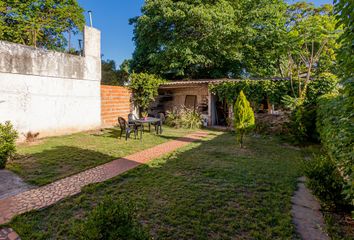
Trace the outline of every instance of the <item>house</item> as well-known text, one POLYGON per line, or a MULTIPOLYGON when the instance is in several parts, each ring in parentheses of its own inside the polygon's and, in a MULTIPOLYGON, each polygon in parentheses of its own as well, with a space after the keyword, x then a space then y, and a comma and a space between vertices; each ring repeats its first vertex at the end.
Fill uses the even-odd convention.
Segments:
POLYGON ((150 107, 149 113, 154 114, 161 112, 165 113, 175 107, 181 107, 183 106, 194 109, 201 113, 204 125, 209 126, 213 126, 217 125, 226 126, 228 117, 231 113, 228 108, 225 102, 220 100, 217 96, 211 93, 209 89, 209 84, 216 84, 228 81, 238 81, 234 79, 200 79, 202 80, 180 81, 171 81, 164 84, 159 87, 159 94, 154 103, 150 107))

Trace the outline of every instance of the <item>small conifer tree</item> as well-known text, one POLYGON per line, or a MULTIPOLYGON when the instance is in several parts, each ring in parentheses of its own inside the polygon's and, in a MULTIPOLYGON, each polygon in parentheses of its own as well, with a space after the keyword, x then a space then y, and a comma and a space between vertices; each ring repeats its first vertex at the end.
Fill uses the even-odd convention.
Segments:
POLYGON ((243 147, 243 140, 245 133, 249 131, 255 127, 255 120, 254 113, 251 107, 249 102, 244 94, 242 90, 241 90, 236 102, 234 106, 234 125, 237 137, 237 139, 240 144, 241 148, 243 147))

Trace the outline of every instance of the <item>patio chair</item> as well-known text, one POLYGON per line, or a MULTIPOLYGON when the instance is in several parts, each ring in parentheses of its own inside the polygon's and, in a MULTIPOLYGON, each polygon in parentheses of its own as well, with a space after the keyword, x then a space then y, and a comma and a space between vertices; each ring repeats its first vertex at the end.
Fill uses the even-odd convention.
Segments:
POLYGON ((162 126, 165 120, 165 117, 163 113, 158 113, 160 114, 157 114, 156 118, 157 118, 160 120, 154 123, 151 124, 155 127, 156 134, 162 134, 163 130, 162 131, 162 126))
POLYGON ((120 128, 121 132, 120 133, 120 140, 124 131, 125 135, 125 139, 127 140, 129 138, 132 131, 134 132, 134 136, 136 140, 137 131, 137 127, 136 129, 135 124, 128 124, 126 120, 124 118, 120 117, 118 117, 118 121, 120 128))
POLYGON ((129 114, 128 115, 128 124, 130 125, 134 125, 137 130, 139 131, 140 128, 141 134, 140 134, 141 136, 143 132, 144 134, 144 125, 142 123, 138 123, 134 121, 139 119, 132 113, 131 113, 129 114))

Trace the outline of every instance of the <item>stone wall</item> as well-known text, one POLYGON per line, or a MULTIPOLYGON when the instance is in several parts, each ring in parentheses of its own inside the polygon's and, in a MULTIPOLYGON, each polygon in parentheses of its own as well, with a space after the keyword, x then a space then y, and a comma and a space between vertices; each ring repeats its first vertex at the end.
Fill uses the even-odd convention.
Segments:
POLYGON ((117 124, 118 117, 123 117, 127 120, 129 114, 133 109, 131 102, 131 91, 125 87, 101 85, 101 117, 102 125, 106 127, 113 126, 117 124))
POLYGON ((23 45, 0 41, 0 122, 11 121, 22 137, 28 132, 40 132, 40 137, 63 134, 95 128, 101 126, 100 95, 101 67, 100 50, 100 31, 90 27, 85 27, 84 34, 84 57, 78 56, 25 46, 23 45))

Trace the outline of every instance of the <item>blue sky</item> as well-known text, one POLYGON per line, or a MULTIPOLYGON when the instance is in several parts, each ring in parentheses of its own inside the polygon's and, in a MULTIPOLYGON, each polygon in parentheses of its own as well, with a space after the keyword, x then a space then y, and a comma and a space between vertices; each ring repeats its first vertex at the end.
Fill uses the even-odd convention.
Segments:
MULTIPOLYGON (((104 60, 105 59, 111 59, 115 60, 118 67, 124 59, 130 59, 135 47, 132 40, 133 36, 133 27, 129 23, 130 18, 140 15, 140 10, 145 0, 78 0, 79 4, 85 9, 85 13, 88 25, 88 16, 87 11, 91 9, 93 17, 93 26, 97 28, 101 31, 101 47, 104 60)), ((317 5, 328 3, 332 3, 332 0, 314 0, 313 2, 317 5)), ((296 1, 288 0, 289 3, 296 1)))

